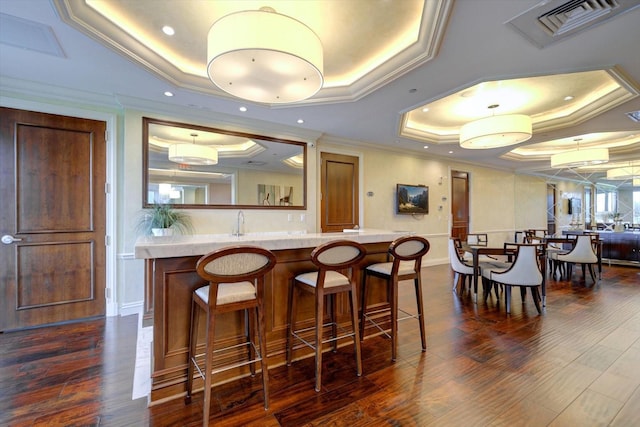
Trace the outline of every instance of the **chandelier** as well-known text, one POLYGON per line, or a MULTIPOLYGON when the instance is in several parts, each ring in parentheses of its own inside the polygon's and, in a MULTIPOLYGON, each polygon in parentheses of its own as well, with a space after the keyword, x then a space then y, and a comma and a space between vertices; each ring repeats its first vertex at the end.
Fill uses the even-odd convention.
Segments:
POLYGON ((211 81, 222 90, 236 97, 262 103, 292 103, 306 99, 317 93, 323 84, 323 48, 318 36, 306 25, 288 16, 277 13, 271 8, 266 7, 259 10, 242 11, 227 15, 214 22, 208 33, 207 56, 207 72, 211 81))
POLYGON ((196 133, 192 133, 193 143, 178 143, 170 145, 168 149, 168 159, 173 162, 192 165, 214 165, 218 163, 218 151, 214 147, 196 144, 194 139, 198 136, 196 133))
MULTIPOLYGON (((459 143, 462 148, 471 149, 483 149, 498 148, 513 145, 530 139, 532 135, 532 124, 530 116, 519 114, 511 114, 507 115, 499 115, 491 116, 470 122, 462 126, 460 130, 460 139, 459 143)), ((489 109, 494 109, 498 107, 498 103, 488 106, 489 109)))
POLYGON ((551 155, 550 160, 552 168, 566 168, 587 166, 607 163, 609 159, 609 152, 607 148, 594 148, 580 149, 579 143, 582 139, 577 137, 574 141, 577 143, 576 150, 570 150, 551 155))
POLYGON ((635 165, 631 164, 627 166, 607 170, 607 180, 621 180, 636 179, 640 177, 640 165, 635 165))

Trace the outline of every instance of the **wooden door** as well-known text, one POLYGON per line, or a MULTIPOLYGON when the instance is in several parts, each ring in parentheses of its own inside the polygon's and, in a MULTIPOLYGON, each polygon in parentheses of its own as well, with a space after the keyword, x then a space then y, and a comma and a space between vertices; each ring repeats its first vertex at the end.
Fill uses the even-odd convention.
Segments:
POLYGON ((555 220, 556 216, 556 192, 555 185, 551 184, 547 184, 547 234, 554 235, 556 231, 556 224, 555 220))
POLYGON ((106 303, 105 297, 106 277, 105 271, 106 197, 105 193, 106 171, 106 123, 97 121, 4 108, 0 108, 0 197, 0 233, 3 237, 0 249, 0 331, 4 331, 105 315, 106 303))
POLYGON ((452 224, 451 237, 459 238, 462 240, 466 240, 469 228, 469 191, 468 172, 451 171, 452 199, 451 204, 452 224))
POLYGON ((357 157, 327 153, 322 152, 321 157, 321 232, 333 232, 354 227, 359 224, 359 194, 358 167, 359 161, 357 157))

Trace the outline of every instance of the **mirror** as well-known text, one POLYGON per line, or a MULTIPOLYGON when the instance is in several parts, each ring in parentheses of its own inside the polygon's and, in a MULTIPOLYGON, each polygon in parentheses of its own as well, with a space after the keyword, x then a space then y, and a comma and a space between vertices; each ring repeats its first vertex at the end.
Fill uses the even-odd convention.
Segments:
POLYGON ((143 207, 147 208, 160 203, 172 204, 177 208, 232 208, 255 209, 306 209, 306 143, 257 135, 153 119, 143 117, 143 207))

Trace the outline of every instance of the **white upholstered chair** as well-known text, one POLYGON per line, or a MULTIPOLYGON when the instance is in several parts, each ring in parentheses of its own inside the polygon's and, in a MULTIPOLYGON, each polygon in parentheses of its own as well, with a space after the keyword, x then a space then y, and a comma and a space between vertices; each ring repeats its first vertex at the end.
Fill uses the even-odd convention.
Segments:
POLYGON ((583 275, 586 281, 585 272, 585 267, 588 266, 591 277, 594 283, 596 282, 595 272, 593 267, 598 263, 598 257, 594 245, 597 244, 597 236, 591 235, 578 235, 576 238, 576 242, 572 249, 567 254, 558 254, 556 258, 559 262, 563 262, 567 263, 567 279, 571 279, 573 264, 581 264, 583 275))
POLYGON ((467 244, 472 245, 483 246, 487 246, 488 244, 488 235, 485 233, 468 233, 467 236, 467 244))
POLYGON ((188 362, 188 375, 185 402, 190 404, 193 391, 193 379, 196 370, 204 380, 203 426, 209 425, 212 377, 216 373, 249 365, 251 375, 255 375, 255 363, 260 362, 262 374, 264 399, 264 408, 268 409, 269 401, 267 353, 263 303, 264 276, 272 270, 276 263, 275 255, 268 250, 253 246, 235 246, 214 251, 201 257, 197 263, 196 268, 198 275, 208 282, 208 285, 197 288, 192 295, 192 300, 188 362), (246 342, 222 348, 215 348, 215 352, 224 365, 214 367, 214 351, 216 315, 239 310, 245 311, 246 342), (201 354, 197 353, 200 312, 206 313, 205 334, 206 338, 205 351, 201 354), (232 363, 229 357, 239 353, 248 355, 247 359, 232 363), (255 341, 255 325, 257 321, 258 346, 255 341), (242 347, 246 347, 246 352, 238 352, 242 347))
MULTIPOLYGON (((488 247, 488 233, 467 233, 466 243, 471 246, 477 246, 488 247)), ((487 255, 479 255, 479 262, 481 263, 499 261, 503 262, 504 260, 497 256, 487 255)), ((470 263, 473 261, 473 255, 469 252, 465 252, 462 257, 463 261, 470 263)))
POLYGON ((482 269, 483 282, 488 282, 488 286, 485 286, 485 300, 493 284, 500 284, 505 286, 506 312, 511 313, 511 289, 514 285, 522 289, 523 303, 526 288, 530 289, 538 313, 541 313, 541 297, 540 292, 544 278, 542 272, 541 263, 545 263, 544 256, 544 249, 541 245, 531 244, 511 244, 517 246, 517 250, 513 264, 507 270, 488 267, 482 269))
POLYGON ((453 290, 455 292, 457 288, 460 288, 460 294, 464 290, 466 282, 468 278, 468 286, 470 287, 472 282, 474 273, 473 266, 466 263, 461 257, 457 247, 455 238, 449 238, 449 255, 451 267, 454 273, 453 290))

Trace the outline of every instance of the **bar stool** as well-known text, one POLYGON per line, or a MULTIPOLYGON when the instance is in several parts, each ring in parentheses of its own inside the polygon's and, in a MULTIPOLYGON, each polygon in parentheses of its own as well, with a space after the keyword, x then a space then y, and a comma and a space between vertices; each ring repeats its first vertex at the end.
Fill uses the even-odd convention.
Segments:
POLYGON ((263 299, 264 276, 274 268, 276 261, 275 255, 268 250, 253 246, 235 246, 214 251, 200 258, 196 266, 197 273, 210 284, 193 291, 192 298, 187 388, 185 402, 190 403, 193 390, 194 369, 198 371, 204 382, 203 425, 207 426, 209 421, 212 375, 223 371, 248 365, 252 376, 255 375, 255 362, 260 362, 262 373, 264 400, 264 408, 269 409, 268 375, 263 299), (214 350, 216 314, 244 310, 246 342, 214 350), (214 353, 226 352, 228 361, 229 352, 238 352, 245 346, 249 357, 236 363, 213 367, 214 353), (201 311, 207 314, 205 353, 197 354, 198 329, 201 311), (255 333, 256 313, 259 346, 255 345, 255 333))
POLYGON ((421 283, 421 264, 422 258, 430 250, 430 243, 425 238, 418 236, 406 236, 397 239, 391 243, 388 252, 388 256, 392 261, 369 265, 364 271, 360 320, 360 335, 363 340, 365 324, 367 320, 384 334, 391 339, 392 347, 392 361, 396 361, 397 353, 397 329, 399 321, 411 318, 417 319, 419 323, 422 346, 422 351, 426 351, 426 341, 421 283), (369 287, 368 280, 370 276, 382 278, 387 281, 387 297, 388 307, 367 309, 367 300, 369 287), (409 279, 414 281, 418 314, 414 315, 403 310, 398 307, 398 283, 409 279), (380 323, 373 318, 382 316, 386 311, 390 311, 390 329, 383 328, 380 323), (398 311, 402 312, 405 316, 398 319, 398 311))
POLYGON ((355 352, 357 375, 362 376, 360 341, 358 328, 357 301, 357 290, 354 275, 354 269, 366 255, 366 249, 360 244, 354 241, 344 240, 337 240, 320 245, 311 252, 311 261, 318 267, 317 271, 297 275, 294 279, 289 294, 287 344, 287 366, 291 365, 293 345, 293 338, 300 340, 303 344, 315 350, 315 389, 318 393, 321 389, 322 359, 322 349, 324 343, 331 342, 336 352, 338 340, 349 337, 353 337, 355 352), (296 330, 296 305, 297 299, 296 290, 312 293, 315 297, 315 327, 296 330), (339 326, 336 320, 336 293, 348 292, 352 332, 344 331, 339 336, 337 330, 339 326), (328 310, 330 315, 330 323, 324 323, 324 311, 325 295, 330 297, 328 310), (312 330, 316 333, 312 344, 302 334, 312 330), (323 339, 324 327, 331 327, 331 338, 323 339))

